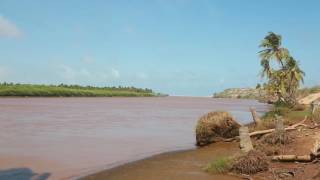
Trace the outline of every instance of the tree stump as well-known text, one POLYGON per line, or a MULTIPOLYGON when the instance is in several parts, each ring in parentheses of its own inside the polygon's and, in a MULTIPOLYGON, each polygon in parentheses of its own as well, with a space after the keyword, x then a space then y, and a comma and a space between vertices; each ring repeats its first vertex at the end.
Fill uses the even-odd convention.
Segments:
POLYGON ((252 115, 253 120, 256 125, 262 121, 260 119, 256 112, 256 110, 253 106, 252 108, 251 106, 250 111, 252 115))
POLYGON ((250 138, 248 127, 244 126, 241 126, 239 129, 240 145, 241 150, 246 153, 247 153, 252 150, 253 150, 253 147, 252 142, 250 138))
POLYGON ((312 115, 320 106, 320 100, 315 100, 317 101, 313 101, 311 104, 312 112, 312 115))

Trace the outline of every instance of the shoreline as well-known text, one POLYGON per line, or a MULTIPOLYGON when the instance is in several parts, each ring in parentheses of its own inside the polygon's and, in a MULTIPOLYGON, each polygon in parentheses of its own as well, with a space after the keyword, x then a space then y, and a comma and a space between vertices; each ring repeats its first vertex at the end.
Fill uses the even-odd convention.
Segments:
POLYGON ((221 142, 213 144, 200 148, 195 147, 190 149, 178 150, 165 152, 153 155, 145 158, 132 161, 110 168, 97 170, 79 175, 73 176, 68 178, 75 179, 82 179, 86 180, 97 179, 129 179, 138 180, 140 175, 143 173, 143 177, 147 179, 159 179, 159 180, 168 175, 174 179, 186 179, 180 176, 186 176, 185 175, 192 176, 187 179, 208 179, 217 178, 227 180, 239 179, 238 177, 226 174, 212 174, 204 172, 201 167, 205 166, 209 162, 214 159, 220 156, 230 155, 239 152, 238 144, 234 142, 221 142), (156 177, 155 174, 163 174, 162 176, 160 175, 156 177), (184 173, 175 173, 180 171, 184 173))
POLYGON ((151 154, 148 156, 144 157, 140 157, 130 160, 121 161, 112 163, 100 168, 95 168, 92 170, 88 170, 79 174, 70 176, 68 177, 64 177, 67 179, 83 179, 93 175, 98 174, 102 172, 109 171, 113 171, 123 167, 132 165, 136 163, 140 163, 140 162, 149 160, 155 158, 159 156, 172 155, 185 152, 192 151, 196 150, 197 149, 196 145, 194 148, 189 148, 185 149, 175 150, 160 152, 155 154, 151 154))

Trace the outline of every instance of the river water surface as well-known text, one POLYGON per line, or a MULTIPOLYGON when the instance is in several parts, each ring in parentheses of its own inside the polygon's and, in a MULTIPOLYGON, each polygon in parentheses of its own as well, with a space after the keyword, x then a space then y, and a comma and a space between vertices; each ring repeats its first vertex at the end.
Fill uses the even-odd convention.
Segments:
POLYGON ((167 151, 194 148, 195 141, 194 128, 198 118, 207 112, 217 110, 229 110, 240 123, 247 123, 252 119, 248 110, 250 106, 256 107, 257 111, 261 113, 267 110, 268 106, 252 100, 240 100, 218 99, 199 97, 155 97, 153 98, 0 98, 0 171, 8 170, 14 168, 27 168, 38 173, 49 173, 49 179, 66 179, 103 169, 110 168, 124 163, 167 151))

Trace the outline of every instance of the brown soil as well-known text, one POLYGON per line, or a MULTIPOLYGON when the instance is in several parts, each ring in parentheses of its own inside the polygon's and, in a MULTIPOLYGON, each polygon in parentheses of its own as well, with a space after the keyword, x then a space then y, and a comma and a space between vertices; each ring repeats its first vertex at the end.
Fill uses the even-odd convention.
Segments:
MULTIPOLYGON (((320 171, 320 163, 318 162, 307 163, 289 162, 286 163, 282 162, 270 162, 268 171, 264 172, 251 176, 254 180, 267 179, 294 179, 298 180, 307 179, 320 179, 320 175, 318 175, 320 171)), ((276 148, 270 145, 268 146, 264 146, 265 151, 271 151, 275 149, 277 152, 273 154, 285 154, 302 155, 306 155, 310 154, 310 153, 315 141, 315 137, 320 135, 320 129, 316 128, 317 129, 301 128, 300 129, 293 131, 288 132, 288 136, 292 137, 292 142, 284 145, 280 145, 276 148)), ((262 139, 258 140, 255 140, 254 143, 260 146, 262 145, 258 143, 262 139)), ((307 122, 307 124, 311 125, 311 122, 307 122)))
POLYGON ((109 170, 104 171, 90 176, 83 179, 90 180, 92 179, 97 180, 102 180, 106 179, 111 180, 146 180, 144 179, 161 180, 165 179, 168 180, 210 180, 214 179, 229 180, 235 180, 240 178, 234 176, 228 175, 211 174, 204 171, 203 169, 208 163, 212 161, 216 158, 220 156, 229 156, 239 152, 238 143, 216 143, 211 145, 197 149, 170 153, 166 153, 142 160, 131 163, 109 170))

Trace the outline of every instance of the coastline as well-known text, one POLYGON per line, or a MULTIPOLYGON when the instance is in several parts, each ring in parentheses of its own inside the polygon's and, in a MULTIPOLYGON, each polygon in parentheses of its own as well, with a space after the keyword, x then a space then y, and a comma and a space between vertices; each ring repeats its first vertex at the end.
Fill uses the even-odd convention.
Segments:
POLYGON ((240 179, 238 177, 224 174, 210 174, 203 171, 202 168, 209 162, 221 156, 226 156, 240 152, 237 143, 233 142, 221 142, 200 148, 196 148, 166 152, 154 155, 143 159, 137 160, 107 169, 100 169, 93 172, 72 177, 72 179, 96 180, 109 179, 138 180, 142 178, 151 179, 163 179, 163 177, 167 177, 171 179, 197 179, 195 180, 203 179, 205 180, 215 178, 226 180, 240 179))

